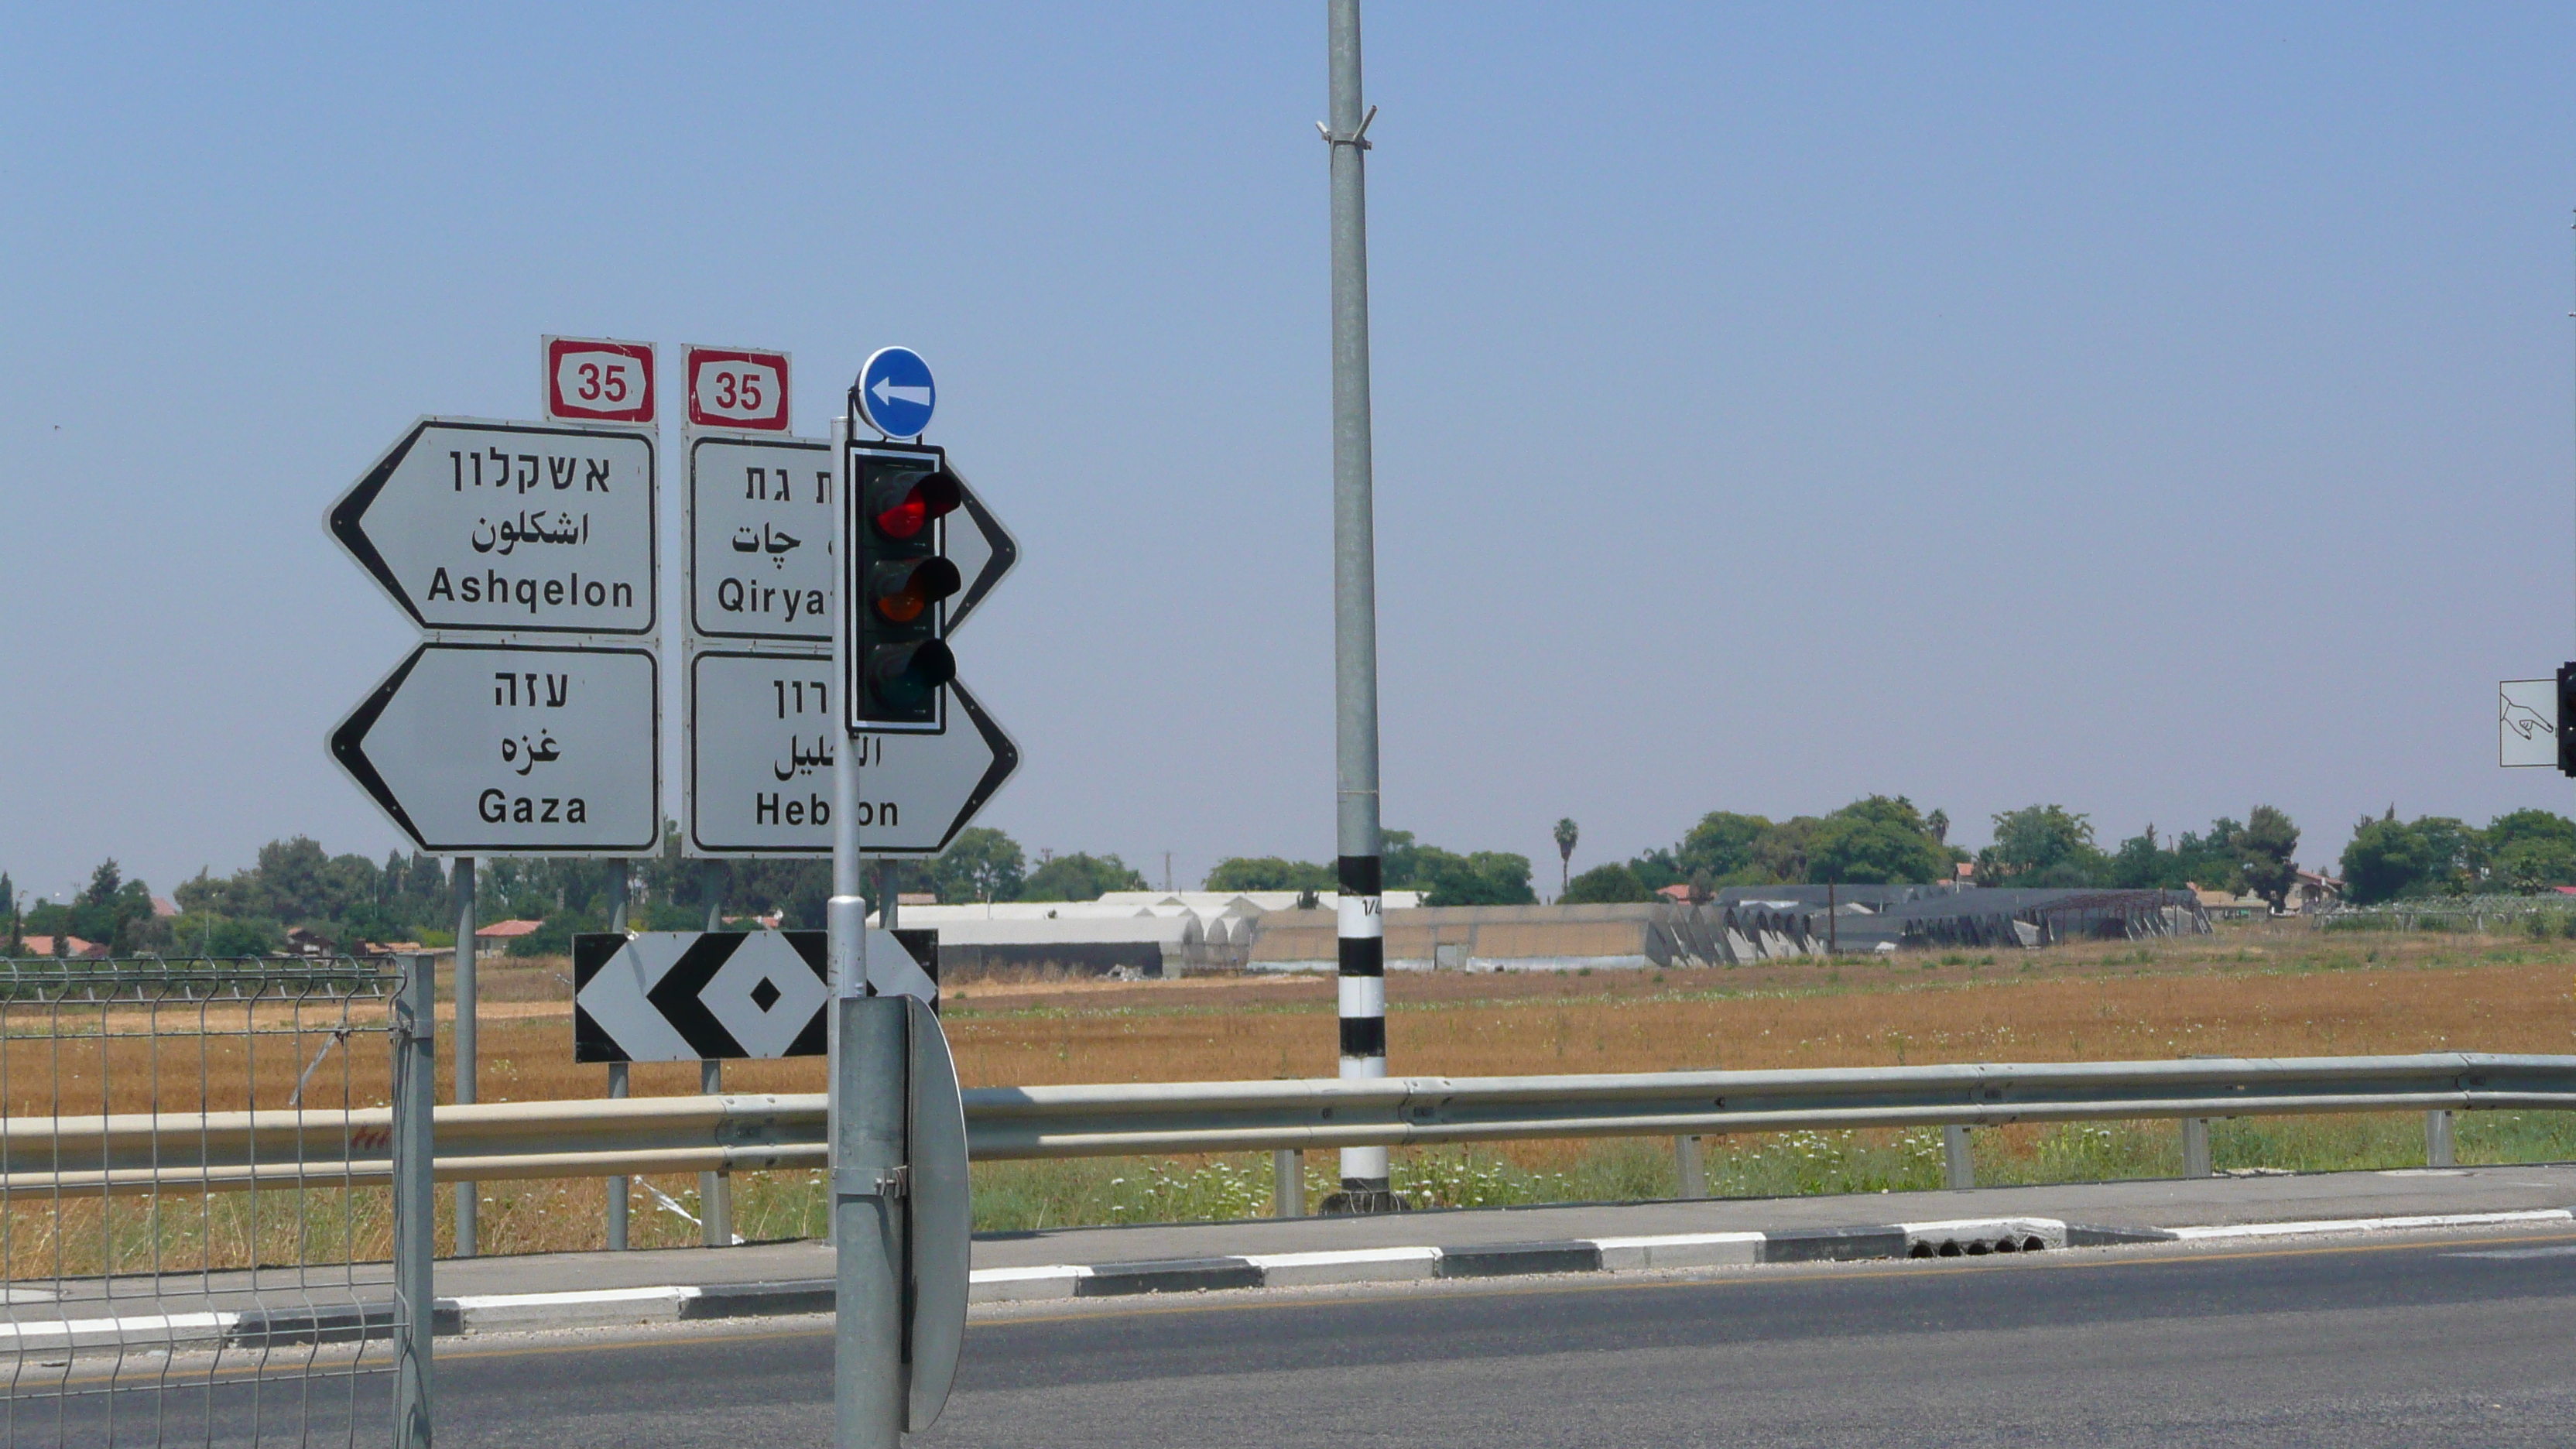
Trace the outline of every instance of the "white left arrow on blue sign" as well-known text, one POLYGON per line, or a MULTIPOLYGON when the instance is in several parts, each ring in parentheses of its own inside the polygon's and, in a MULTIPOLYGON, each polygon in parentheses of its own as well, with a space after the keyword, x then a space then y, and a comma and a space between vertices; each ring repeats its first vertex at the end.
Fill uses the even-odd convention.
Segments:
POLYGON ((656 655, 641 647, 509 646, 431 642, 416 649, 329 738, 332 756, 423 850, 434 853, 642 855, 658 850, 661 832, 656 655))

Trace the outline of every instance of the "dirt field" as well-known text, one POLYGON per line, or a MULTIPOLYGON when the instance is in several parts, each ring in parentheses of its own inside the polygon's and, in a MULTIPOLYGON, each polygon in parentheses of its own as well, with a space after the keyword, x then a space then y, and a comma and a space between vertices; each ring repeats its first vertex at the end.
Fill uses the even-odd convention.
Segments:
MULTIPOLYGON (((2228 927, 2217 937, 2156 944, 1776 964, 1736 969, 1536 974, 1400 974, 1389 979, 1390 1064, 1398 1074, 1463 1075, 2422 1051, 2576 1052, 2576 940, 2405 933, 2328 934, 2294 924, 2228 927)), ((1334 984, 1320 977, 1211 977, 1171 982, 980 981, 951 984, 945 1016, 968 1085, 1327 1076, 1335 1071, 1334 984)), ((84 1026, 77 1012, 0 1007, 0 1078, 18 1131, 50 1112, 170 1110, 216 1107, 281 1107, 317 1058, 306 1099, 320 1108, 381 1103, 385 1052, 380 1005, 350 1009, 345 1039, 338 1005, 257 1013, 261 1033, 244 1046, 242 1011, 197 1013, 165 1010, 155 1037, 135 1012, 86 1018, 124 1036, 46 1040, 45 1033, 84 1026)), ((978 1225, 995 1228, 1261 1212, 1271 1190, 1266 1155, 1147 1164, 1100 1160, 979 1165, 978 1225)), ((1669 1143, 1511 1143, 1398 1154, 1399 1184, 1427 1205, 1670 1195, 1669 1143)), ((198 1213, 145 1221, 136 1207, 66 1206, 59 1220, 37 1201, 0 1217, 0 1276, 16 1278, 70 1242, 80 1258, 239 1261, 252 1240, 294 1242, 294 1216, 254 1227, 236 1193, 198 1213)), ((480 1097, 487 1101, 603 1096, 606 1069, 571 1062, 569 982, 562 962, 487 964, 482 980, 480 1097)), ((1727 1193, 1872 1191, 1937 1183, 1937 1134, 1796 1134, 1710 1140, 1711 1182, 1727 1193)), ((2173 1172, 2170 1123, 2008 1128, 1978 1137, 1981 1181, 2043 1181, 2173 1172)), ((2216 1134, 2223 1164, 2323 1167, 2420 1163, 2420 1120, 2251 1119, 2216 1134)), ((508 1253, 599 1246, 601 1182, 487 1184, 484 1250, 508 1253)), ((736 1183, 737 1229, 754 1238, 819 1231, 821 1190, 809 1174, 754 1174, 736 1183)), ((2482 1113, 2462 1124, 2462 1160, 2528 1160, 2576 1152, 2568 1124, 2482 1113)), ((637 1245, 693 1242, 694 1181, 679 1177, 636 1195, 637 1245)), ((822 1062, 729 1063, 729 1091, 821 1091, 822 1062)), ((635 1067, 636 1095, 696 1092, 694 1063, 635 1067)), ((339 1236, 368 1257, 382 1252, 380 1211, 359 1203, 339 1236)), ((1329 1154, 1309 1160, 1311 1191, 1330 1190, 1329 1154)), ((441 1042, 442 1100, 451 1055, 441 1042)))
MULTIPOLYGON (((2441 1050, 2576 1053, 2576 940, 2403 933, 2345 934, 2263 923, 2178 942, 1690 970, 1575 973, 1399 973, 1389 978, 1389 1060, 1397 1074, 1475 1075, 2244 1055, 2323 1055, 2441 1050)), ((1334 986, 1329 976, 1196 978, 1170 982, 968 982, 951 985, 944 1015, 968 1085, 1330 1076, 1335 1071, 1334 986)), ((348 1019, 362 1029, 324 1054, 339 1008, 307 1008, 300 1035, 264 1034, 245 1060, 238 1009, 208 1018, 209 1045, 123 1037, 101 1063, 94 1045, 34 1051, 23 1038, 5 1046, 9 1112, 144 1110, 158 1060, 162 1089, 192 1093, 202 1067, 210 1106, 281 1105, 314 1055, 326 1056, 308 1094, 336 1105, 344 1079, 355 1100, 381 1100, 381 1010, 359 1006, 348 1019)), ((561 962, 543 958, 484 967, 479 1088, 484 1101, 604 1096, 605 1068, 571 1062, 569 985, 561 962)), ((728 1063, 729 1091, 821 1091, 821 1062, 728 1063)), ((636 1095, 696 1092, 695 1064, 634 1067, 636 1095)), ((24 1009, 0 1015, 11 1034, 43 1025, 24 1009)), ((165 1013, 163 1030, 193 1030, 194 1013, 165 1013)), ((442 1098, 450 1052, 441 1042, 442 1098)), ((120 1012, 115 1030, 140 1025, 120 1012)))

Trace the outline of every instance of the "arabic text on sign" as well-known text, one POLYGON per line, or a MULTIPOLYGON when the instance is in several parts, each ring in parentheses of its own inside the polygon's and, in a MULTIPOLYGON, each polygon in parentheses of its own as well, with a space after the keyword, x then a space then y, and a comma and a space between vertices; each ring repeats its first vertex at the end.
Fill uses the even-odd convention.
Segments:
POLYGON ((568 512, 557 512, 551 522, 541 510, 533 514, 522 511, 516 518, 503 518, 497 525, 479 516, 470 541, 475 552, 510 556, 520 544, 551 544, 572 545, 588 542, 591 516, 585 511, 577 518, 568 512))

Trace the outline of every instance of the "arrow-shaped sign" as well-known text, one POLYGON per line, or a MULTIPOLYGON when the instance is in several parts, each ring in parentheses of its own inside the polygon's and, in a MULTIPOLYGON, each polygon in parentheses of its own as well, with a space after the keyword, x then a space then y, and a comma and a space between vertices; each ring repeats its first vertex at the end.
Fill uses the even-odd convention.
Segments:
POLYGON ((924 407, 931 406, 933 397, 933 389, 928 386, 897 386, 888 378, 880 377, 870 391, 881 404, 898 401, 924 407))
POLYGON ((424 417, 391 448, 326 515, 328 530, 422 628, 436 631, 650 635, 656 628, 655 449, 649 431, 424 417))
POLYGON ((1016 540, 961 477, 961 509, 971 527, 960 527, 955 515, 944 521, 946 554, 967 582, 965 588, 947 605, 946 630, 952 634, 1014 566, 1019 552, 1016 540))
POLYGON ((947 685, 955 708, 946 731, 937 734, 865 733, 849 737, 839 761, 855 762, 860 769, 858 834, 861 851, 869 855, 934 855, 946 847, 1010 776, 1019 762, 1018 748, 960 681, 947 685))
POLYGON ((646 854, 660 847, 656 657, 648 648, 476 645, 432 642, 417 648, 329 738, 332 756, 423 851, 445 854, 646 854))
MULTIPOLYGON (((574 1056, 580 1063, 763 1059, 827 1054, 828 973, 825 931, 762 931, 741 932, 581 933, 572 938, 575 977, 574 1056)), ((868 980, 875 993, 936 1001, 935 931, 867 932, 868 980), (915 951, 929 952, 933 965, 926 968, 915 951)))

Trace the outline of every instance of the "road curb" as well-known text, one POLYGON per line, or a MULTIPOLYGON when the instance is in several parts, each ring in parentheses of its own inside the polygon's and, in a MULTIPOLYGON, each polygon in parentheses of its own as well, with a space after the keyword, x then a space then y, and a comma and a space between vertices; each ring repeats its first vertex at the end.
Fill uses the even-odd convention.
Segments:
MULTIPOLYGON (((981 1269, 970 1274, 970 1303, 996 1303, 1236 1290, 1771 1264, 1948 1258, 2154 1242, 2212 1243, 2460 1228, 2539 1227, 2576 1223, 2576 1210, 2550 1210, 2202 1225, 2172 1229, 2110 1227, 2023 1216, 1774 1231, 1735 1231, 1454 1246, 1431 1245, 981 1269)), ((434 1305, 434 1331, 441 1336, 636 1326, 670 1322, 829 1314, 834 1306, 834 1280, 816 1278, 439 1298, 434 1305)), ((0 1347, 74 1349, 115 1345, 264 1347, 381 1338, 391 1317, 390 1305, 379 1301, 216 1312, 0 1322, 0 1347)))

